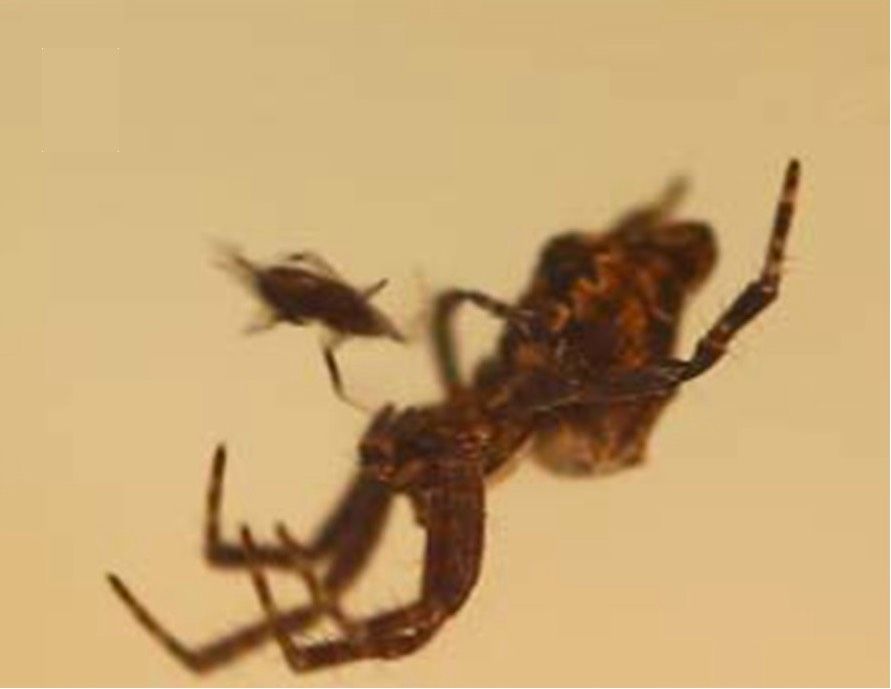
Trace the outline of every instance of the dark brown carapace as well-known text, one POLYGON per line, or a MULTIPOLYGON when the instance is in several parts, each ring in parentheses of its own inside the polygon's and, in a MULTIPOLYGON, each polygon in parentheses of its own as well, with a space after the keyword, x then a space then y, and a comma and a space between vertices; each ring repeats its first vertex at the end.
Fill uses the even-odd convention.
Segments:
MULTIPOLYGON (((399 410, 390 405, 377 412, 359 444, 360 463, 352 483, 337 507, 310 541, 302 544, 279 524, 275 543, 258 543, 244 526, 237 541, 224 540, 219 528, 225 455, 222 445, 215 455, 208 494, 204 555, 213 566, 244 569, 250 574, 264 613, 261 619, 199 647, 188 647, 167 631, 116 576, 109 575, 111 585, 142 626, 190 669, 201 672, 215 668, 273 638, 292 669, 301 672, 368 658, 395 658, 421 648, 466 601, 479 575, 483 550, 485 481, 526 445, 545 468, 563 474, 589 476, 641 463, 650 431, 663 408, 683 383, 704 373, 719 361, 735 334, 776 298, 799 177, 797 160, 787 167, 763 269, 699 340, 691 357, 682 360, 675 355, 678 324, 686 302, 711 271, 717 256, 712 231, 706 224, 675 220, 671 214, 680 189, 675 185, 656 203, 632 212, 605 233, 571 232, 555 237, 545 246, 528 288, 513 306, 476 291, 453 289, 440 293, 433 308, 432 332, 438 372, 446 390, 442 402, 399 410), (352 617, 341 604, 343 595, 361 572, 378 543, 395 496, 407 496, 426 538, 420 593, 413 602, 367 617, 352 617), (507 322, 494 353, 483 361, 467 383, 459 376, 453 334, 454 316, 462 303, 471 303, 507 322), (266 570, 291 570, 306 583, 312 603, 284 611, 274 602, 266 570), (340 631, 334 639, 310 643, 293 637, 323 618, 332 619, 340 631)), ((326 322, 332 318, 324 303, 313 317, 326 322)))

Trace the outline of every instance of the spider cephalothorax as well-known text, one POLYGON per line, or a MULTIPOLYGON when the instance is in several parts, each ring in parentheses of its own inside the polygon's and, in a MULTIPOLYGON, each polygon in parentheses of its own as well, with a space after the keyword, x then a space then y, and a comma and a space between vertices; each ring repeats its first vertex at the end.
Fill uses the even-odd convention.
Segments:
MULTIPOLYGON (((108 576, 113 588, 144 628, 190 669, 205 672, 273 638, 277 641, 290 667, 300 672, 367 658, 393 658, 418 650, 465 603, 478 577, 483 551, 485 479, 492 476, 531 439, 531 452, 545 467, 557 473, 575 475, 604 473, 641 463, 652 426, 679 387, 717 364, 735 334, 776 298, 799 177, 799 164, 792 160, 785 174, 764 266, 698 342, 690 359, 676 358, 675 345, 680 317, 687 299, 709 274, 717 255, 709 226, 671 218, 682 187, 673 184, 660 201, 628 213, 607 233, 566 233, 546 244, 529 286, 513 306, 474 290, 447 289, 435 299, 431 331, 444 398, 423 407, 385 407, 375 415, 359 444, 359 467, 338 507, 309 542, 301 543, 279 524, 276 543, 258 543, 244 526, 237 541, 224 540, 219 524, 226 453, 221 445, 215 454, 208 493, 204 551, 213 566, 248 570, 265 614, 260 620, 202 646, 191 649, 165 630, 116 575, 108 576), (408 497, 426 537, 420 592, 412 602, 362 619, 349 615, 341 605, 342 596, 365 567, 383 531, 395 495, 408 497), (480 364, 468 382, 460 376, 452 333, 457 306, 468 301, 507 322, 494 353, 480 364), (299 574, 311 592, 311 604, 283 611, 275 602, 265 573, 274 568, 299 574), (340 630, 336 638, 311 644, 292 637, 324 617, 331 618, 340 630)), ((301 303, 301 281, 277 283, 275 310, 296 323, 307 312, 344 334, 363 330, 361 323, 341 322, 337 299, 301 303)), ((339 284, 320 283, 325 294, 342 294, 361 311, 369 309, 366 295, 339 284)), ((249 275, 271 278, 274 272, 252 270, 249 275)), ((274 299, 260 288, 260 297, 274 299)))

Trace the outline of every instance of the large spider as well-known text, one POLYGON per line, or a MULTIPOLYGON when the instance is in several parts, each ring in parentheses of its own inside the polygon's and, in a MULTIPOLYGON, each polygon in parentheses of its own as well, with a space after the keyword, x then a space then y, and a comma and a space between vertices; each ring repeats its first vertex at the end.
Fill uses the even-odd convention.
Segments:
POLYGON ((642 461, 647 438, 657 417, 681 384, 704 373, 720 360, 733 336, 776 298, 799 177, 799 163, 793 159, 787 166, 763 268, 698 342, 689 360, 673 357, 679 320, 687 299, 709 274, 717 254, 710 226, 671 218, 681 187, 672 184, 660 200, 627 214, 606 233, 569 232, 552 239, 544 248, 530 286, 514 307, 475 291, 449 290, 436 297, 432 327, 438 370, 447 394, 440 403, 402 409, 386 406, 375 415, 359 444, 360 464, 350 488, 314 538, 302 545, 282 524, 277 527, 278 543, 257 543, 246 526, 235 543, 222 539, 218 526, 226 452, 220 445, 214 458, 207 503, 204 556, 214 566, 248 570, 265 614, 262 619, 202 646, 190 649, 164 629, 115 575, 108 575, 111 585, 142 626, 191 670, 206 672, 274 637, 292 670, 302 672, 366 658, 392 658, 411 653, 427 643, 468 598, 479 575, 483 550, 485 481, 530 440, 532 453, 545 467, 560 473, 591 474, 632 466, 642 461), (341 607, 342 595, 361 572, 379 540, 393 497, 407 495, 426 538, 420 593, 414 601, 379 614, 356 619, 341 607), (459 376, 451 330, 457 306, 468 301, 508 323, 494 353, 478 367, 469 384, 459 376), (283 610, 276 604, 266 578, 266 569, 292 570, 306 582, 313 600, 306 606, 283 610), (336 638, 315 643, 296 642, 292 636, 325 616, 340 628, 336 638), (329 564, 320 576, 315 568, 322 560, 329 564))

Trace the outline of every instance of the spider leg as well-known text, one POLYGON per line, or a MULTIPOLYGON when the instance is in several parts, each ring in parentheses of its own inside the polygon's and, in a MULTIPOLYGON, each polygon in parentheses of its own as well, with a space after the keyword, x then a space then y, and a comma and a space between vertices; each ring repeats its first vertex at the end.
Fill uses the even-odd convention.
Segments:
POLYGON ((776 207, 773 227, 762 270, 758 278, 748 285, 703 337, 698 342, 693 356, 687 364, 684 374, 684 380, 700 375, 713 366, 724 354, 729 343, 737 332, 774 301, 778 295, 785 249, 793 217, 800 176, 800 163, 793 159, 786 169, 781 195, 776 207))
MULTIPOLYGON (((320 581, 316 573, 306 547, 297 541, 290 533, 284 524, 278 524, 276 529, 280 542, 291 554, 293 569, 304 583, 309 591, 312 604, 315 609, 334 620, 345 634, 354 635, 356 631, 348 617, 342 610, 339 601, 338 591, 331 587, 328 580, 320 581)), ((248 552, 254 555, 257 551, 249 532, 245 526, 242 530, 242 539, 248 541, 248 552)))
MULTIPOLYGON (((327 518, 303 552, 308 561, 328 557, 331 561, 324 574, 322 585, 329 591, 341 593, 348 589, 366 565, 380 540, 392 502, 392 493, 385 485, 359 473, 343 496, 334 512, 327 518)), ((273 639, 272 629, 266 619, 247 624, 214 640, 196 645, 188 645, 175 636, 140 602, 118 576, 109 573, 108 580, 114 591, 144 629, 186 667, 195 672, 208 672, 245 654, 273 639)), ((225 463, 225 449, 221 445, 215 454, 208 495, 208 507, 205 534, 205 555, 212 565, 230 568, 249 566, 243 547, 220 540, 219 518, 225 463)), ((254 546, 253 554, 258 565, 285 569, 293 567, 294 544, 286 543, 278 547, 269 545, 254 546)), ((298 631, 313 625, 323 614, 316 604, 292 608, 280 614, 280 626, 290 632, 298 631)))
POLYGON ((583 383, 574 390, 550 381, 554 389, 533 401, 527 394, 528 406, 538 412, 569 404, 603 402, 652 396, 669 395, 678 385, 704 374, 723 358, 729 344, 739 331, 772 303, 778 295, 785 248, 792 222, 800 176, 800 163, 793 159, 787 166, 779 200, 776 207, 772 230, 762 269, 758 277, 747 285, 698 342, 691 358, 687 360, 672 359, 650 366, 599 377, 590 384, 583 383))
MULTIPOLYGON (((320 583, 311 567, 311 558, 281 524, 277 529, 291 557, 297 552, 302 559, 298 571, 311 593, 311 603, 279 613, 278 623, 283 630, 292 633, 306 629, 328 613, 343 630, 349 629, 349 621, 341 611, 333 594, 345 591, 366 562, 381 530, 378 526, 370 542, 366 535, 371 532, 367 529, 350 535, 358 550, 354 553, 349 546, 334 554, 331 566, 320 583), (365 542, 359 542, 365 536, 365 542)), ((185 666, 197 673, 209 672, 238 658, 272 640, 273 632, 266 618, 243 626, 216 639, 199 645, 188 646, 176 637, 157 620, 116 575, 108 574, 109 583, 143 628, 185 666)), ((254 546, 254 554, 261 558, 260 551, 254 546)), ((372 520, 380 526, 384 522, 372 520)))
MULTIPOLYGON (((144 629, 186 667, 196 673, 208 672, 237 659, 272 639, 272 635, 267 619, 243 626, 209 642, 190 646, 181 641, 159 622, 116 575, 108 573, 107 578, 114 591, 144 629)), ((311 605, 294 608, 282 613, 280 619, 281 626, 293 632, 307 628, 321 617, 322 612, 311 605)))
MULTIPOLYGON (((223 568, 244 567, 244 555, 240 547, 236 544, 224 541, 221 535, 220 518, 223 492, 226 457, 225 445, 221 444, 215 449, 206 499, 206 505, 203 552, 206 560, 212 566, 223 568)), ((258 547, 257 558, 264 566, 288 567, 288 554, 278 547, 264 545, 258 547)))
MULTIPOLYGON (((340 499, 337 506, 317 531, 307 546, 307 557, 316 560, 329 555, 332 559, 331 569, 347 570, 337 577, 338 581, 352 578, 362 566, 380 537, 392 502, 392 493, 387 486, 360 471, 340 499)), ((211 565, 224 568, 243 568, 247 566, 247 556, 241 544, 226 541, 221 538, 220 518, 226 457, 225 446, 219 445, 214 456, 208 490, 204 545, 205 557, 211 565)), ((255 545, 254 561, 266 567, 287 568, 292 567, 291 550, 285 546, 255 545)))
MULTIPOLYGON (((296 672, 304 672, 364 658, 394 658, 414 651, 431 639, 447 617, 454 613, 466 600, 477 580, 481 561, 483 533, 483 483, 476 467, 464 465, 453 466, 442 471, 436 491, 417 498, 425 503, 425 527, 427 534, 421 594, 416 601, 387 612, 356 620, 349 619, 341 612, 345 637, 308 645, 297 644, 288 634, 264 573, 258 563, 249 570, 259 599, 289 666, 296 672)), ((253 543, 249 529, 242 528, 242 540, 247 552, 253 552, 253 543)))
POLYGON ((478 291, 458 289, 448 289, 438 294, 435 298, 431 328, 436 368, 443 387, 449 392, 463 387, 459 370, 453 330, 453 322, 459 306, 467 301, 497 318, 511 322, 521 327, 525 326, 524 315, 521 311, 497 299, 478 291))

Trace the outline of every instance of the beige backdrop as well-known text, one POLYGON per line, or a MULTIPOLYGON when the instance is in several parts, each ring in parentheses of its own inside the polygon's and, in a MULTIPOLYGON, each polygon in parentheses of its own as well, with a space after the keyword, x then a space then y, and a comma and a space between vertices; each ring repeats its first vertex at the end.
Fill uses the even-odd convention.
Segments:
MULTIPOLYGON (((322 252, 359 283, 392 279, 380 302, 402 323, 411 322, 430 290, 446 285, 474 286, 510 298, 527 278, 539 245, 560 228, 601 226, 681 171, 695 183, 686 209, 718 228, 722 262, 684 324, 685 349, 758 267, 783 166, 793 153, 804 162, 804 183, 782 300, 740 338, 726 364, 688 389, 657 429, 646 469, 605 480, 558 480, 527 464, 491 494, 484 577, 469 604, 422 654, 390 664, 367 663, 295 680, 272 647, 206 680, 226 684, 618 684, 718 685, 879 684, 888 683, 887 340, 888 173, 887 10, 883 2, 541 2, 397 2, 63 3, 8 2, 0 9, 2 304, 4 419, 0 525, 6 566, 0 591, 0 683, 155 684, 196 682, 139 630, 105 584, 104 571, 116 570, 182 635, 197 642, 259 613, 244 576, 211 572, 199 558, 199 524, 211 448, 224 438, 232 448, 226 523, 249 520, 264 537, 280 517, 305 534, 333 500, 351 467, 364 416, 333 399, 318 355, 317 334, 284 328, 253 338, 240 334, 254 307, 240 288, 213 266, 213 241, 226 239, 259 258, 308 247, 322 252)), ((436 395, 426 351, 372 343, 343 350, 349 384, 366 401, 418 402, 436 395)), ((409 596, 417 575, 419 538, 401 510, 389 544, 356 603, 377 610, 409 596)), ((493 332, 482 317, 466 317, 462 328, 478 353, 493 332)), ((298 600, 298 585, 276 580, 281 598, 298 600)))

